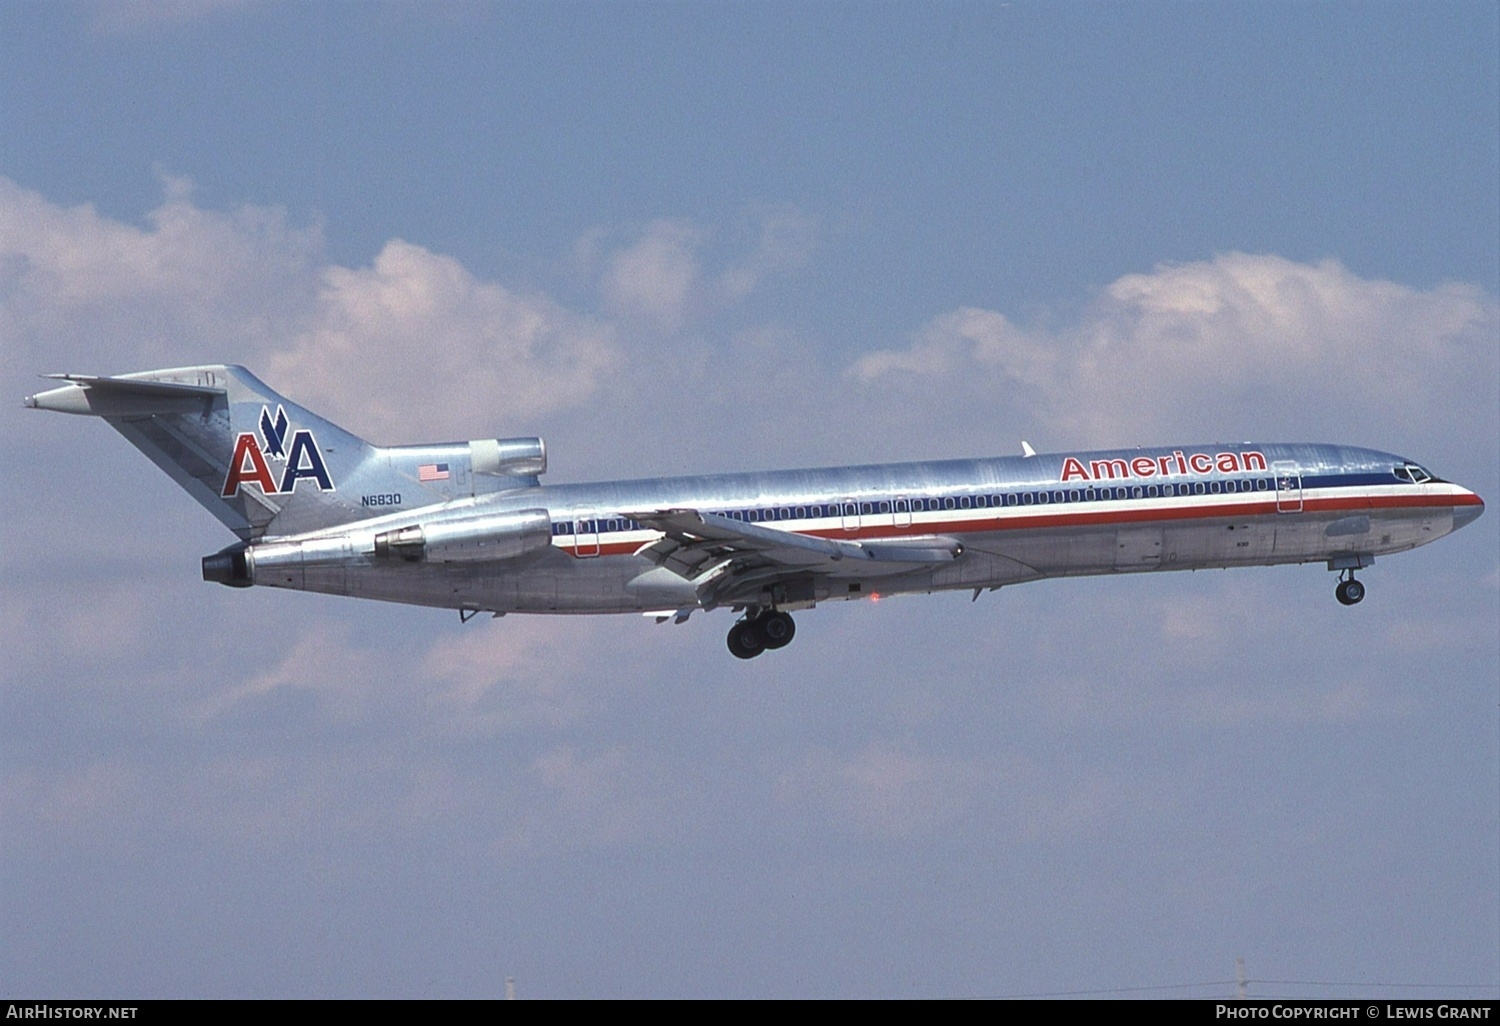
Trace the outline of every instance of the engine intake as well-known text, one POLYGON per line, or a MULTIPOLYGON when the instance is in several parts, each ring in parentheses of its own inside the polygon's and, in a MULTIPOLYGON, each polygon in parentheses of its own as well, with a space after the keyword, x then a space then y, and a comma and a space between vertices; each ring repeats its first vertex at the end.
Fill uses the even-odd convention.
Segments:
POLYGON ((523 477, 544 475, 547 467, 546 449, 544 441, 538 437, 477 440, 468 442, 474 474, 523 477))

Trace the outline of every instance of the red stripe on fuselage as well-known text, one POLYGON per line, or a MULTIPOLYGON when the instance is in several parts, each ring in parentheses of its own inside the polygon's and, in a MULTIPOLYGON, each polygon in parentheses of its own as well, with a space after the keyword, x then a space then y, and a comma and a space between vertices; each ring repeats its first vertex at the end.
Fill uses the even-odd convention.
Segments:
MULTIPOLYGON (((1057 503, 1058 511, 1041 514, 1016 514, 916 523, 899 527, 888 524, 851 531, 836 527, 789 532, 814 537, 849 540, 870 540, 932 534, 980 534, 1074 526, 1102 526, 1199 519, 1228 519, 1251 516, 1292 517, 1305 513, 1356 512, 1372 510, 1421 509, 1482 505, 1482 500, 1476 494, 1417 496, 1375 496, 1360 494, 1336 497, 1303 499, 1299 511, 1278 512, 1275 493, 1266 492, 1266 498, 1251 502, 1200 504, 1162 508, 1088 511, 1065 510, 1070 504, 1057 503)), ((598 556, 634 554, 646 541, 637 540, 626 542, 608 542, 597 545, 598 556)), ((578 556, 576 544, 563 543, 560 547, 577 558, 595 558, 595 545, 589 543, 587 556, 578 556)))

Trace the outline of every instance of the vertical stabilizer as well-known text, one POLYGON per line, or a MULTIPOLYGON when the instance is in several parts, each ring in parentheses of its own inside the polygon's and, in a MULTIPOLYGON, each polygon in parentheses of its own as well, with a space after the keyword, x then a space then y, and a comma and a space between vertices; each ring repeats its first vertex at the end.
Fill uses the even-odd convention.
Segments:
POLYGON ((244 541, 316 530, 389 512, 389 508, 372 508, 368 500, 371 493, 416 506, 442 500, 392 468, 374 447, 276 393, 241 366, 212 365, 151 371, 117 376, 51 375, 68 383, 25 399, 28 407, 102 417, 244 541))

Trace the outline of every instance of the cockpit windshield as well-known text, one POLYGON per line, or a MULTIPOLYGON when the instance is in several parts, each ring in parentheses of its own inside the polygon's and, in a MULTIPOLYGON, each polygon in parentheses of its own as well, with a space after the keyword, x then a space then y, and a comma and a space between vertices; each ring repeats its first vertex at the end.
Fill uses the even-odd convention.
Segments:
POLYGON ((1413 463, 1403 463, 1395 467, 1393 471, 1394 475, 1398 480, 1409 483, 1418 484, 1433 482, 1439 482, 1440 480, 1420 466, 1413 463))

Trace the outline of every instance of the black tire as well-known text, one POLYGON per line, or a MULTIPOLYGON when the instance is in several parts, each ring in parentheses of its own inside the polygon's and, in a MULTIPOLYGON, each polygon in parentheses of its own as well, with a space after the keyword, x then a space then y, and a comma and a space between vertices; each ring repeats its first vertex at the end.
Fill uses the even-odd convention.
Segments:
POLYGON ((755 624, 749 621, 742 621, 737 623, 730 629, 727 640, 728 648, 733 655, 741 659, 751 659, 765 651, 765 641, 755 624))
POLYGON ((764 615, 756 623, 766 649, 778 649, 784 647, 794 639, 796 629, 794 620, 788 613, 777 611, 764 615))
POLYGON ((1336 597, 1341 604, 1351 606, 1361 602, 1365 595, 1365 586, 1360 582, 1353 578, 1340 582, 1336 589, 1336 597))

